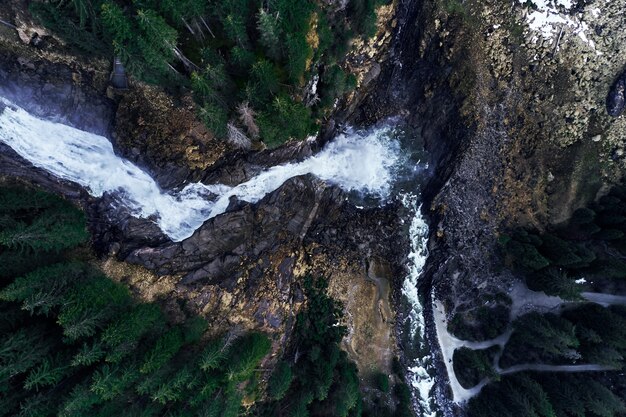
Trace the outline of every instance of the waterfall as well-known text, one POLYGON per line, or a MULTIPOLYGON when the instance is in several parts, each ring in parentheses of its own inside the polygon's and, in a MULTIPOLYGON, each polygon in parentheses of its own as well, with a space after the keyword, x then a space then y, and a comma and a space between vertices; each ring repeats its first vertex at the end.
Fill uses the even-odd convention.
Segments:
MULTIPOLYGON (((233 196, 251 203, 256 202, 294 176, 312 174, 347 191, 352 191, 384 200, 391 196, 402 179, 413 181, 420 176, 421 164, 411 164, 389 126, 373 129, 365 132, 349 131, 337 137, 318 153, 300 162, 279 165, 265 170, 248 181, 233 187, 217 184, 192 183, 179 190, 162 190, 150 175, 132 163, 116 155, 110 142, 107 138, 52 121, 37 118, 18 106, 0 97, 0 141, 8 145, 24 159, 62 179, 80 184, 92 195, 97 197, 110 192, 137 217, 154 219, 163 232, 174 241, 180 241, 190 236, 207 220, 224 212, 233 196)), ((418 281, 427 256, 426 243, 428 228, 421 214, 418 195, 411 192, 400 194, 401 200, 411 213, 409 233, 411 245, 407 261, 408 271, 402 290, 407 302, 410 338, 418 340, 416 349, 423 351, 424 320, 417 290, 418 281)), ((408 375, 423 416, 434 416, 428 396, 435 380, 428 373, 430 362, 427 353, 409 359, 408 375)), ((407 188, 413 190, 420 188, 412 181, 407 188)))
POLYGON ((165 191, 144 171, 132 163, 116 155, 110 142, 107 138, 52 121, 40 119, 5 99, 0 98, 0 102, 6 106, 0 115, 0 141, 5 143, 26 160, 62 179, 78 183, 87 189, 90 194, 97 197, 106 192, 115 194, 121 203, 128 207, 135 216, 143 218, 153 217, 162 231, 175 241, 180 241, 190 236, 205 221, 224 212, 232 196, 251 203, 256 202, 294 176, 312 174, 323 180, 347 190, 375 196, 382 199, 389 197, 395 174, 394 169, 401 156, 399 144, 388 136, 391 128, 383 127, 364 133, 351 131, 340 135, 317 154, 301 162, 272 167, 246 182, 233 187, 218 184, 206 185, 199 183, 192 183, 179 190, 165 191))

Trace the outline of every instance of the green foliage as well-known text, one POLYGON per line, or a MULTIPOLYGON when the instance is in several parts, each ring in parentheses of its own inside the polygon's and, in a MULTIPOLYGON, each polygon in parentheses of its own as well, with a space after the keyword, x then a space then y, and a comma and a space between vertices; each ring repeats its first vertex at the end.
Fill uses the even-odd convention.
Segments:
POLYGON ((208 342, 206 347, 200 358, 200 368, 205 371, 209 371, 218 368, 222 364, 226 356, 227 345, 224 340, 219 339, 215 339, 209 342, 208 342))
POLYGON ((285 357, 270 379, 268 393, 276 400, 259 407, 255 415, 268 416, 278 415, 278 410, 287 410, 287 415, 294 416, 322 415, 329 416, 337 416, 358 415, 361 405, 358 374, 355 365, 347 359, 347 354, 339 349, 339 344, 347 330, 338 323, 342 315, 340 305, 326 294, 327 284, 325 280, 306 277, 304 287, 307 298, 306 306, 297 316, 291 342, 285 357), (288 371, 291 367, 291 379, 288 371))
POLYGON ((574 211, 570 220, 571 223, 579 225, 582 224, 587 224, 593 222, 597 214, 592 209, 586 208, 581 208, 574 211))
POLYGON ((527 276, 526 281, 529 289, 536 291, 542 291, 549 295, 558 296, 564 299, 573 300, 580 299, 581 287, 580 285, 576 284, 575 280, 569 277, 566 271, 560 268, 550 267, 527 276))
POLYGON ((348 12, 354 16, 354 28, 357 33, 361 33, 366 37, 370 37, 374 35, 376 31, 376 14, 375 12, 376 0, 350 0, 348 4, 348 12))
POLYGON ((553 314, 542 314, 534 312, 520 317, 513 323, 514 331, 504 350, 501 360, 501 366, 506 367, 519 363, 530 363, 534 362, 545 363, 556 360, 569 359, 574 359, 578 357, 576 350, 580 344, 575 332, 575 326, 569 321, 553 314))
MULTIPOLYGON (((1 415, 21 415, 74 417, 93 416, 236 416, 240 414, 243 397, 256 398, 263 369, 258 367, 273 346, 268 337, 257 332, 205 341, 203 337, 208 322, 197 317, 176 325, 170 324, 158 304, 136 302, 124 286, 111 280, 89 265, 72 260, 70 249, 86 239, 70 239, 57 247, 44 248, 58 254, 51 262, 33 263, 21 277, 8 276, 9 282, 0 289, 0 395, 1 415)), ((317 415, 357 415, 361 402, 357 370, 338 346, 346 330, 338 324, 341 314, 341 307, 325 294, 326 282, 308 279, 305 285, 308 306, 297 316, 294 331, 295 336, 286 357, 271 375, 268 390, 271 400, 260 408, 279 406, 317 415)), ((2 231, 21 223, 29 226, 36 223, 39 216, 48 215, 50 208, 65 207, 67 211, 75 210, 62 200, 49 196, 0 188, 0 201, 7 201, 0 209, 2 231)), ((84 231, 84 218, 74 214, 56 218, 84 231)), ((32 244, 23 254, 37 256, 44 249, 32 244)), ((0 254, 14 252, 2 245, 0 254)), ((54 230, 63 230, 64 224, 58 224, 54 230)))
POLYGON ((142 337, 149 332, 154 330, 159 326, 163 324, 164 318, 160 308, 154 304, 139 304, 130 312, 121 317, 105 329, 102 336, 102 340, 109 350, 107 357, 107 361, 112 362, 118 362, 125 357, 133 352, 142 337))
POLYGON ((504 248, 506 255, 512 257, 514 265, 526 271, 537 271, 550 265, 550 261, 543 256, 542 256, 537 247, 541 245, 543 241, 535 235, 524 231, 517 231, 511 238, 506 241, 504 248))
MULTIPOLYGON (((67 5, 39 2, 30 2, 29 7, 30 12, 45 25, 70 45, 76 48, 83 53, 91 55, 108 55, 112 53, 111 40, 103 30, 97 12, 103 2, 96 0, 73 0, 77 7, 67 5)), ((56 1, 56 3, 62 3, 62 1, 56 1)))
POLYGON ((386 373, 382 372, 378 372, 373 375, 374 381, 374 386, 378 389, 384 393, 388 393, 390 388, 389 383, 389 377, 386 373))
POLYGON ((591 416, 616 417, 626 410, 622 400, 601 383, 586 376, 564 373, 557 375, 548 373, 538 374, 519 374, 512 376, 505 376, 501 382, 488 385, 475 397, 470 400, 467 414, 471 417, 492 416, 496 415, 506 417, 535 417, 540 416, 553 417, 568 417, 591 416))
POLYGON ((615 254, 626 254, 626 196, 623 192, 623 187, 614 187, 610 192, 588 207, 576 210, 568 222, 545 232, 541 235, 527 231, 516 231, 509 236, 504 236, 499 239, 505 256, 505 263, 516 267, 517 271, 523 274, 530 289, 572 300, 579 299, 582 286, 574 282, 583 277, 588 283, 593 281, 596 291, 600 292, 615 285, 609 282, 614 279, 626 279, 626 262, 615 254))
POLYGON ((282 53, 281 48, 281 30, 278 19, 278 16, 269 13, 263 9, 260 9, 257 16, 258 21, 257 26, 260 36, 259 42, 265 49, 268 57, 275 61, 280 61, 282 53))
POLYGON ((238 103, 248 101, 259 119, 252 122, 264 126, 261 136, 252 135, 254 140, 260 139, 273 148, 290 139, 302 140, 314 131, 317 120, 329 114, 336 99, 355 86, 357 78, 348 75, 338 66, 344 59, 352 39, 356 36, 370 36, 375 30, 377 0, 351 0, 346 10, 337 12, 333 5, 313 1, 274 0, 268 3, 257 0, 50 0, 45 2, 31 2, 31 11, 41 22, 71 45, 85 52, 110 59, 113 54, 121 59, 129 73, 146 82, 162 84, 173 89, 191 87, 204 124, 220 138, 227 138, 226 124, 236 119, 238 103), (318 97, 311 98, 304 89, 314 76, 324 76, 318 88, 318 97), (275 100, 286 101, 291 110, 274 120, 271 115, 277 112, 275 100), (282 135, 286 116, 293 116, 297 127, 282 135), (307 96, 306 108, 302 98, 307 96))
POLYGON ((276 366, 268 382, 268 393, 272 399, 279 400, 283 398, 289 388, 293 378, 293 374, 291 368, 288 363, 281 361, 276 366))
POLYGON ((303 77, 306 70, 306 66, 307 60, 312 56, 312 50, 305 37, 297 35, 287 35, 286 40, 287 57, 287 62, 286 66, 290 82, 296 85, 303 85, 304 83, 303 77))
POLYGON ((224 108, 218 105, 207 103, 200 109, 200 117, 204 124, 218 137, 222 138, 226 136, 227 128, 228 116, 224 108))
MULTIPOLYGON (((63 200, 56 198, 50 200, 46 206, 38 209, 33 208, 33 215, 26 219, 17 216, 15 221, 0 223, 0 244, 6 248, 16 250, 20 252, 59 252, 75 246, 84 242, 89 238, 85 227, 84 214, 76 208, 63 200)), ((19 204, 20 196, 13 192, 5 197, 5 199, 12 197, 19 199, 12 204, 19 204)), ((7 210, 0 208, 0 215, 4 213, 10 214, 11 206, 7 210)))
POLYGON ((279 78, 275 68, 268 60, 259 60, 252 66, 251 75, 249 83, 249 90, 250 94, 247 98, 254 104, 263 106, 262 105, 270 102, 272 98, 279 90, 279 78))
POLYGON ((469 389, 479 384, 483 379, 488 378, 495 380, 499 380, 499 375, 493 367, 493 362, 495 357, 499 350, 498 346, 487 349, 479 350, 474 350, 464 347, 455 350, 453 356, 454 371, 460 384, 465 388, 469 389))
POLYGON ((258 363, 269 353, 271 346, 271 341, 264 335, 260 333, 249 333, 237 340, 236 347, 229 348, 225 362, 228 370, 227 374, 229 381, 236 382, 241 382, 251 377, 258 363))
POLYGON ((275 147, 291 139, 303 138, 314 133, 316 127, 312 119, 311 110, 302 104, 294 101, 287 97, 275 97, 272 103, 271 111, 265 112, 260 115, 259 122, 260 131, 265 143, 270 147, 275 147))
POLYGON ((332 106, 335 98, 343 96, 346 92, 350 91, 356 87, 356 79, 352 76, 348 76, 341 67, 337 65, 333 65, 325 69, 325 71, 321 78, 320 87, 321 91, 320 95, 320 99, 323 106, 332 106))
POLYGON ((145 360, 140 369, 140 373, 149 373, 157 370, 167 363, 181 348, 183 346, 184 340, 183 334, 181 328, 174 327, 168 331, 158 339, 155 345, 146 355, 145 360))
POLYGON ((105 351, 102 346, 101 342, 84 342, 72 360, 71 366, 88 366, 100 361, 105 355, 105 351))
POLYGON ((448 324, 448 329, 452 334, 461 339, 468 340, 488 340, 494 338, 503 333, 509 323, 510 308, 507 305, 499 304, 492 306, 483 305, 479 307, 460 313, 455 314, 448 324))
POLYGON ((67 373, 69 369, 63 357, 57 357, 53 359, 48 357, 35 368, 31 370, 26 379, 23 387, 28 390, 34 390, 39 391, 41 388, 58 384, 67 373))

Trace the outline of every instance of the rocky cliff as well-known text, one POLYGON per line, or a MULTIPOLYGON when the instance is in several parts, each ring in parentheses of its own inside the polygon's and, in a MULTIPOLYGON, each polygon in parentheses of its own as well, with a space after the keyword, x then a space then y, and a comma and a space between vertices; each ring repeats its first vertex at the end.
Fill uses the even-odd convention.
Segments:
MULTIPOLYGON (((535 2, 447 1, 400 2, 398 18, 405 21, 395 39, 391 58, 380 77, 384 81, 360 109, 360 116, 364 121, 373 115, 404 114, 422 135, 430 154, 435 174, 425 192, 426 211, 431 220, 430 254, 422 290, 428 300, 432 290, 437 298, 444 301, 449 316, 456 315, 480 335, 480 323, 475 313, 478 306, 493 308, 506 304, 506 294, 515 278, 500 267, 497 244, 499 234, 512 228, 531 226, 539 229, 564 221, 574 210, 601 195, 609 185, 622 179, 624 171, 625 117, 619 117, 623 95, 621 83, 626 63, 625 13, 626 5, 623 1, 535 2)), ((439 385, 440 402, 449 413, 461 413, 459 409, 448 401, 447 387, 439 385)), ((444 366, 439 362, 440 375, 445 376, 444 366)), ((430 342, 437 345, 432 328, 430 342)))

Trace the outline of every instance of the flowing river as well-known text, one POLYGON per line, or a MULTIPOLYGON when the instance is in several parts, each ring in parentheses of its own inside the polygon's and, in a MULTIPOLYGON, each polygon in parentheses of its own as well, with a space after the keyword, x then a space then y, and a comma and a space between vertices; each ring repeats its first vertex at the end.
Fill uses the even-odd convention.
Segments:
POLYGON ((148 173, 132 163, 116 155, 110 142, 107 138, 52 121, 40 119, 11 102, 0 97, 0 139, 24 159, 62 179, 80 184, 92 195, 96 197, 111 193, 137 217, 154 219, 163 232, 174 241, 180 241, 190 236, 208 219, 223 213, 227 208, 231 197, 253 203, 275 190, 291 177, 310 174, 377 203, 399 197, 410 213, 406 218, 411 245, 407 263, 408 273, 403 286, 404 303, 399 307, 406 318, 403 335, 408 366, 407 375, 421 416, 435 416, 430 394, 434 379, 429 374, 431 367, 424 343, 424 321, 417 288, 422 270, 427 257, 426 242, 428 229, 420 211, 419 186, 425 167, 419 161, 421 150, 408 135, 397 132, 392 123, 363 132, 349 131, 337 137, 318 153, 300 162, 280 165, 268 169, 247 181, 234 187, 218 184, 191 183, 179 190, 163 191, 148 173))

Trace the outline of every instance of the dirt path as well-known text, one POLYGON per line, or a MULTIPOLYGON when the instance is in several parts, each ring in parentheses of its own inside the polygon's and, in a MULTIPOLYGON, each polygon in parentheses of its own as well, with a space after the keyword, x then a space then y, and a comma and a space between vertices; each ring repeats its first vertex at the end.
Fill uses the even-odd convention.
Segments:
MULTIPOLYGON (((462 388, 454 372, 453 363, 453 355, 455 350, 462 347, 470 348, 475 350, 488 348, 494 346, 500 346, 502 350, 513 333, 513 329, 510 325, 504 333, 494 339, 476 342, 458 339, 449 333, 447 329, 447 319, 443 304, 436 299, 433 303, 433 311, 438 340, 448 375, 453 396, 453 402, 462 403, 477 395, 486 384, 490 382, 487 378, 471 389, 462 388)), ((565 300, 555 296, 549 296, 542 292, 531 291, 522 283, 517 283, 511 290, 509 294, 513 301, 511 307, 511 323, 519 316, 534 311, 547 312, 558 309, 565 305, 580 302, 565 300)), ((494 369, 502 375, 525 371, 568 372, 580 372, 603 371, 615 369, 607 366, 593 364, 573 365, 522 364, 503 369, 498 366, 499 354, 494 359, 494 369)), ((614 305, 626 305, 626 296, 599 293, 585 292, 581 294, 584 300, 605 306, 614 305)))
POLYGON ((502 375, 525 371, 550 372, 586 372, 603 371, 614 370, 615 368, 608 366, 593 364, 565 365, 532 364, 520 364, 504 369, 498 369, 497 371, 502 375))
POLYGON ((599 304, 604 306, 615 305, 626 305, 626 296, 598 293, 584 292, 580 295, 585 299, 591 302, 599 304))

